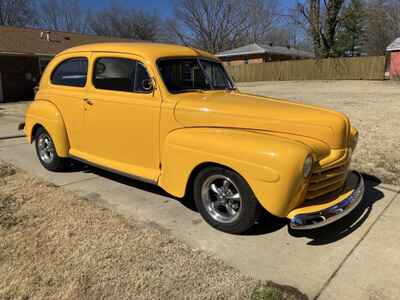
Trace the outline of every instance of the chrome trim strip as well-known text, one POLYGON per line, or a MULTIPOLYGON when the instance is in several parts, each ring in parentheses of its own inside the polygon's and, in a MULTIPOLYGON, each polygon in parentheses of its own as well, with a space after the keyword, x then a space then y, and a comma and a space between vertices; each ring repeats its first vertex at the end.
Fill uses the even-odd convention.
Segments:
POLYGON ((140 181, 155 185, 157 185, 157 181, 145 178, 140 176, 134 175, 117 170, 94 163, 78 157, 71 155, 69 155, 69 158, 76 160, 91 166, 116 174, 126 177, 130 178, 131 179, 140 181))
POLYGON ((292 229, 301 230, 318 228, 326 225, 336 221, 342 218, 351 212, 361 201, 363 197, 365 189, 365 184, 362 176, 358 172, 352 171, 359 177, 357 186, 351 195, 339 203, 333 206, 318 212, 309 213, 305 214, 300 214, 296 215, 291 219, 290 226, 292 229))

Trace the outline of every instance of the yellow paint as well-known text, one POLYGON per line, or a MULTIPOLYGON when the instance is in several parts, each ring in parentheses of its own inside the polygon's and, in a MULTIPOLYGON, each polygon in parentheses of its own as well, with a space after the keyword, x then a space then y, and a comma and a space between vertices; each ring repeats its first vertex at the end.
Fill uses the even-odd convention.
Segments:
POLYGON ((25 121, 25 126, 24 130, 28 140, 28 142, 32 142, 33 136, 33 129, 38 125, 44 126, 51 136, 53 140, 55 145, 56 153, 61 157, 68 157, 69 143, 68 135, 66 130, 64 121, 61 113, 53 103, 37 99, 29 106, 26 116, 25 121))
POLYGON ((30 143, 32 139, 32 129, 38 124, 46 128, 54 140, 58 154, 63 157, 74 156, 105 167, 153 181, 173 195, 180 197, 184 196, 189 178, 194 170, 207 164, 218 164, 232 169, 240 174, 250 185, 261 204, 270 212, 278 216, 284 217, 303 204, 309 180, 303 177, 303 163, 308 154, 313 154, 316 169, 334 165, 344 157, 351 155, 350 145, 355 133, 347 117, 340 113, 322 108, 292 103, 287 101, 245 94, 235 91, 210 91, 175 94, 169 93, 161 78, 156 65, 158 59, 168 57, 205 57, 219 61, 213 55, 183 46, 142 43, 111 43, 79 46, 62 52, 52 60, 42 77, 38 94, 27 112, 25 130, 30 143), (93 66, 94 60, 100 57, 120 57, 143 62, 150 76, 154 78, 156 88, 153 93, 136 93, 100 90, 92 85, 93 66), (60 62, 73 57, 86 57, 89 62, 87 82, 84 88, 51 85, 50 74, 60 62), (85 98, 91 99, 92 105, 85 102, 85 98))

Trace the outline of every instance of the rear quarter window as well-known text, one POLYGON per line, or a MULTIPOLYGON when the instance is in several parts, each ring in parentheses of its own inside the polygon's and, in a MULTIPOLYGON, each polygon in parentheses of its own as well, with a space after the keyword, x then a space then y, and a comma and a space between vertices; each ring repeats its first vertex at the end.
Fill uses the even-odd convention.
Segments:
POLYGON ((57 85, 69 86, 76 87, 84 87, 86 84, 87 78, 88 62, 87 58, 83 57, 79 57, 68 59, 62 62, 56 67, 51 76, 51 83, 57 85))

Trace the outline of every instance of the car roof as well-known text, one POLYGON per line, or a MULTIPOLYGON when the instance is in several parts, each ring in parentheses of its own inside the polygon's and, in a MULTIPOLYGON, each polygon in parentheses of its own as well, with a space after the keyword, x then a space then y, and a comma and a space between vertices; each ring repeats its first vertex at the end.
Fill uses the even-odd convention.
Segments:
POLYGON ((103 52, 126 53, 134 54, 142 57, 148 60, 155 61, 160 58, 165 57, 174 57, 201 56, 218 60, 216 57, 209 53, 204 51, 189 47, 180 45, 159 43, 139 42, 119 42, 117 43, 99 43, 82 45, 65 50, 58 55, 77 52, 103 52))

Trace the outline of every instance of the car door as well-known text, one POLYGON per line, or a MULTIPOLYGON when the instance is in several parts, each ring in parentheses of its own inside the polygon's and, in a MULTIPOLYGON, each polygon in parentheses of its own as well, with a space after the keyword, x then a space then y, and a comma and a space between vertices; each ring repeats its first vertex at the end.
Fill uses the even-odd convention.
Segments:
POLYGON ((46 95, 46 99, 54 103, 60 112, 64 121, 68 136, 70 146, 70 150, 82 148, 83 144, 84 100, 87 96, 87 90, 86 86, 87 82, 88 62, 89 62, 90 52, 74 52, 76 53, 60 55, 53 60, 48 71, 53 70, 50 76, 45 76, 45 78, 50 78, 49 82, 41 84, 41 91, 43 95, 46 95))
POLYGON ((129 174, 135 175, 155 182, 159 174, 159 124, 161 100, 159 89, 146 90, 148 80, 152 80, 152 70, 136 56, 127 54, 93 53, 91 59, 88 88, 88 97, 84 105, 84 132, 85 142, 82 154, 90 161, 109 168, 129 174))

